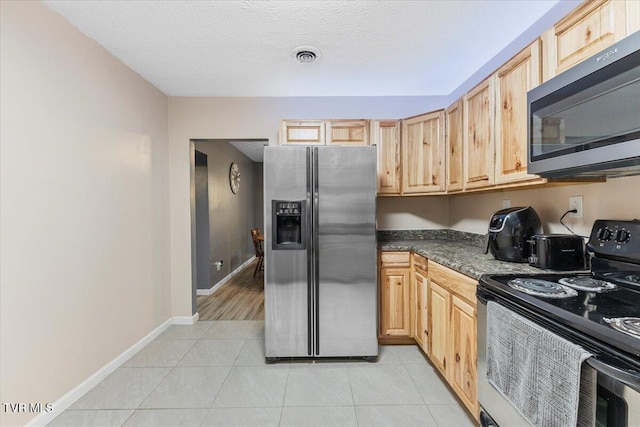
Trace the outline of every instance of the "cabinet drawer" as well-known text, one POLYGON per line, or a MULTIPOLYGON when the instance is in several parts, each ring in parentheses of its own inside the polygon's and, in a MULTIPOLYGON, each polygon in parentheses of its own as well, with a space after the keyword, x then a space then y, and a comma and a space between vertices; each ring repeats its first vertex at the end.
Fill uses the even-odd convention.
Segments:
POLYGON ((381 268, 396 267, 409 267, 410 263, 410 252, 381 252, 380 255, 381 268))
POLYGON ((420 270, 425 273, 428 271, 427 267, 428 263, 427 259, 422 256, 417 254, 413 254, 413 264, 416 269, 420 270))
POLYGON ((476 305, 476 296, 477 282, 476 280, 436 263, 432 261, 429 265, 428 277, 438 283, 452 293, 457 294, 475 307, 476 305))

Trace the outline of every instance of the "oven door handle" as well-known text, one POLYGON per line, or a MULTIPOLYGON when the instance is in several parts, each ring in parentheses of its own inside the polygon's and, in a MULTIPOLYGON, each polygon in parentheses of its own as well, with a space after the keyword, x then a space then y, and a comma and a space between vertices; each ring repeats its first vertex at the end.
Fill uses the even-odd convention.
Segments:
POLYGON ((640 373, 635 371, 631 372, 619 368, 603 362, 593 357, 589 357, 586 361, 589 365, 597 371, 602 373, 618 381, 623 383, 637 391, 640 392, 640 373))

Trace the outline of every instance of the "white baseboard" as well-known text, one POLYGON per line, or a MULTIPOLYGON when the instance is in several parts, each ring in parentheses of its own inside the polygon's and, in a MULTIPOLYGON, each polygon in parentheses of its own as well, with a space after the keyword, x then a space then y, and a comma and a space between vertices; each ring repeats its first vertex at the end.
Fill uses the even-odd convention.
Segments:
POLYGON ((233 271, 228 275, 224 277, 224 278, 209 289, 197 289, 197 296, 207 296, 212 294, 221 287, 225 284, 233 277, 239 273, 245 268, 253 261, 257 258, 254 256, 242 264, 233 271))
POLYGON ((191 325, 196 323, 199 318, 199 313, 196 313, 192 316, 177 316, 170 318, 163 323, 111 361, 97 371, 84 381, 54 402, 52 411, 47 413, 41 413, 26 424, 27 427, 44 426, 51 422, 64 411, 70 407, 78 400, 137 353, 143 348, 157 337, 171 325, 191 325))
POLYGON ((179 325, 192 325, 196 323, 198 321, 199 317, 199 313, 197 312, 192 316, 174 316, 172 319, 172 324, 179 325))

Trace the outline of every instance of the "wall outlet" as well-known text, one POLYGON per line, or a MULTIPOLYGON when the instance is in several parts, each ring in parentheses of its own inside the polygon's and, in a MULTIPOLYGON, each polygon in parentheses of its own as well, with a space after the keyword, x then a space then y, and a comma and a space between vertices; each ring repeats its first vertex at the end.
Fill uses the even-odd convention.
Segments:
POLYGON ((578 211, 575 213, 570 213, 569 216, 571 218, 583 218, 583 197, 584 196, 581 195, 577 196, 570 196, 569 199, 569 210, 575 209, 578 211))
POLYGON ((508 199, 504 199, 502 202, 502 208, 510 208, 511 206, 511 201, 508 199))
POLYGON ((221 260, 214 263, 214 264, 216 267, 216 271, 220 271, 222 266, 223 266, 223 260, 221 260))

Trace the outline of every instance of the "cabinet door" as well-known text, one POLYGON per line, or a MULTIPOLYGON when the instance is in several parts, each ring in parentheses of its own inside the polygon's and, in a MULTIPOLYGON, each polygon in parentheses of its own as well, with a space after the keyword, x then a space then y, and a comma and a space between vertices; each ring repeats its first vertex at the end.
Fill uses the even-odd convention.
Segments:
POLYGON ((326 130, 327 134, 326 145, 333 145, 364 146, 369 145, 369 124, 368 120, 331 120, 326 123, 327 128, 326 130))
POLYGON ((527 155, 528 151, 527 130, 527 92, 540 84, 540 41, 537 40, 515 56, 497 71, 496 96, 496 149, 495 184, 535 179, 539 176, 527 174, 527 155))
POLYGON ((401 168, 400 145, 400 128, 399 121, 395 120, 390 120, 380 121, 376 120, 372 122, 372 142, 377 145, 378 166, 377 164, 378 184, 378 194, 392 194, 399 195, 401 191, 401 168))
POLYGON ((409 284, 410 270, 407 268, 397 269, 395 268, 382 268, 380 276, 381 294, 380 302, 381 306, 380 327, 380 334, 384 336, 410 336, 410 330, 409 284))
POLYGON ((494 182, 494 124, 495 76, 492 76, 481 83, 464 96, 463 114, 464 118, 463 136, 464 140, 464 188, 468 189, 492 186, 494 182))
MULTIPOLYGON (((549 79, 597 53, 625 37, 627 33, 626 4, 629 0, 596 0, 583 3, 553 27, 543 34, 543 49, 545 53, 544 81, 549 79)), ((628 23, 632 25, 633 20, 631 18, 628 23)))
POLYGON ((442 192, 445 188, 444 146, 445 142, 444 135, 444 111, 438 111, 431 113, 403 120, 402 131, 402 142, 403 176, 402 185, 403 193, 425 193, 442 192))
POLYGON ((280 139, 280 145, 324 145, 325 141, 325 125, 324 121, 318 120, 294 121, 290 120, 281 120, 280 139))
POLYGON ((463 186, 463 103, 461 98, 456 103, 452 105, 445 111, 446 119, 446 157, 447 173, 446 190, 449 192, 462 190, 463 186))
POLYGON ((429 353, 428 324, 428 278, 419 270, 415 270, 414 273, 415 311, 415 339, 427 356, 429 353))
POLYGON ((433 363, 441 372, 445 378, 449 379, 447 363, 450 348, 449 339, 449 323, 451 296, 449 292, 431 279, 428 288, 428 333, 430 345, 430 358, 433 363))
POLYGON ((451 329, 452 345, 451 351, 452 359, 452 366, 450 382, 453 388, 466 406, 474 416, 477 414, 477 359, 476 316, 476 309, 468 303, 453 294, 452 301, 451 329))

